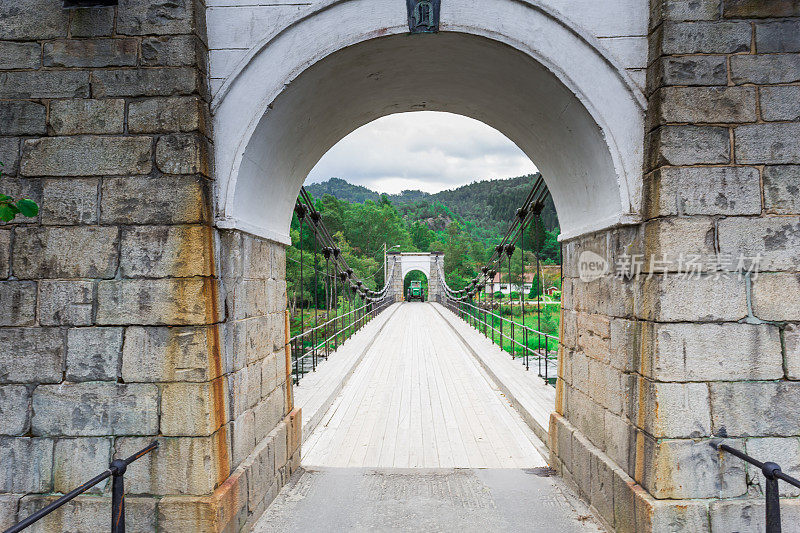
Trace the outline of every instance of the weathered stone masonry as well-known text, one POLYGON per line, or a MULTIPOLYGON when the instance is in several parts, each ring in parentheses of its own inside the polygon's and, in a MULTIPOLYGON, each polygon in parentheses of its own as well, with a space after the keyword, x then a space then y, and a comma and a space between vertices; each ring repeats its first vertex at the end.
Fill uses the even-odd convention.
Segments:
MULTIPOLYGON (((565 245, 564 338, 557 410, 551 422, 552 459, 562 473, 617 531, 763 531, 763 481, 760 472, 731 457, 718 454, 708 443, 719 438, 756 456, 778 462, 796 476, 800 460, 800 391, 798 325, 800 318, 800 205, 797 194, 800 178, 800 6, 794 1, 710 0, 691 2, 660 0, 652 2, 646 150, 644 223, 571 241, 565 245), (683 254, 762 254, 761 275, 744 280, 707 272, 698 280, 683 280, 672 263, 671 272, 624 282, 609 276, 587 284, 578 279, 576 263, 582 250, 593 250, 614 265, 623 254, 643 254, 646 274, 650 258, 683 254)), ((784 525, 800 518, 799 491, 782 484, 784 525)))
MULTIPOLYGON (((0 191, 32 198, 41 204, 40 217, 0 226, 0 524, 3 528, 106 468, 111 458, 129 454, 158 437, 161 448, 128 470, 128 523, 134 531, 236 531, 261 514, 295 467, 299 457, 299 413, 290 413, 283 350, 285 295, 284 247, 233 231, 219 232, 211 226, 212 150, 206 79, 205 8, 201 1, 120 0, 119 8, 62 10, 60 0, 0 1, 0 159, 5 165, 0 191)), ((43 522, 46 531, 106 529, 110 507, 109 484, 75 500, 43 522)))

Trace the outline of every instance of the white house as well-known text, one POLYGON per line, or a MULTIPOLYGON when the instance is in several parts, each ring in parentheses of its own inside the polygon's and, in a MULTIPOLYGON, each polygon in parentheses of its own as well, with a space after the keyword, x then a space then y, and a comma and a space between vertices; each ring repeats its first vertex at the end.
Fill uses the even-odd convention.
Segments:
MULTIPOLYGON (((516 283, 508 283, 508 272, 502 274, 500 273, 496 273, 492 280, 487 283, 486 288, 487 292, 491 293, 500 292, 504 294, 508 294, 511 292, 520 292, 520 285, 516 283)), ((523 284, 523 290, 527 296, 533 285, 535 274, 534 272, 526 272, 524 276, 523 284)))

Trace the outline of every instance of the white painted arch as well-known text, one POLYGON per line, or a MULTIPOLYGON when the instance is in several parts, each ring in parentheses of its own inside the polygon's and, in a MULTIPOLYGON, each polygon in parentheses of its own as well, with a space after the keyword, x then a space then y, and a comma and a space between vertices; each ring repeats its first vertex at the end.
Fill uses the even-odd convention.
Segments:
POLYGON ((394 0, 327 0, 282 26, 251 50, 214 99, 217 224, 287 243, 293 202, 307 174, 326 151, 354 129, 387 114, 418 110, 448 111, 478 119, 506 134, 538 165, 548 183, 560 216, 563 236, 569 237, 636 219, 641 204, 644 97, 623 68, 607 55, 594 37, 572 24, 565 16, 532 0, 445 0, 439 35, 407 35, 405 2, 394 0))
POLYGON ((430 279, 430 273, 431 259, 432 255, 429 253, 403 253, 398 255, 400 262, 402 279, 404 280, 409 273, 413 271, 421 271, 429 281, 430 279))

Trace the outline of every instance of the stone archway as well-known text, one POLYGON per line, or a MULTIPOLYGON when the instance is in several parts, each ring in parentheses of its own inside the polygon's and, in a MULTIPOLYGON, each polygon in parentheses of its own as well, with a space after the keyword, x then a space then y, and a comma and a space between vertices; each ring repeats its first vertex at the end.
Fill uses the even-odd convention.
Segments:
MULTIPOLYGON (((420 280, 419 275, 424 279, 423 286, 427 289, 429 289, 428 278, 422 270, 414 269, 409 271, 403 279, 403 293, 405 301, 409 301, 408 299, 409 289, 406 285, 411 281, 415 281, 420 280), (410 281, 409 278, 413 278, 410 281)), ((425 301, 430 301, 430 291, 426 290, 423 294, 425 301)))
POLYGON ((431 277, 431 253, 400 253, 401 274, 403 278, 412 270, 417 270, 423 273, 427 278, 431 277))
POLYGON ((454 1, 443 11, 440 34, 407 36, 407 16, 402 2, 327 1, 280 28, 251 50, 220 89, 212 105, 215 116, 218 225, 285 242, 293 198, 311 168, 332 145, 358 127, 380 116, 404 111, 439 110, 470 116, 496 128, 521 147, 550 179, 549 185, 562 218, 564 236, 571 237, 636 219, 641 202, 641 177, 644 98, 639 88, 593 36, 554 11, 529 1, 497 0, 479 8, 465 0, 454 1), (335 27, 337 38, 324 38, 335 27), (489 8, 492 13, 491 24, 485 15, 489 8), (274 209, 261 208, 267 200, 274 209))
MULTIPOLYGON (((460 0, 448 1, 438 34, 409 35, 404 3, 361 0, 326 1, 281 27, 249 51, 219 89, 212 104, 215 131, 216 225, 249 239, 258 238, 286 244, 293 202, 308 172, 331 146, 355 129, 381 116, 405 111, 434 110, 466 115, 492 126, 517 144, 540 168, 553 195, 565 239, 573 241, 592 232, 597 239, 617 239, 619 226, 640 221, 642 201, 642 140, 644 133, 644 95, 627 72, 596 38, 557 12, 532 1, 494 0, 489 4, 460 0)), ((585 454, 604 454, 604 443, 615 438, 595 423, 607 413, 632 431, 635 425, 615 406, 624 402, 624 371, 611 365, 610 347, 600 344, 598 355, 608 383, 580 382, 580 388, 592 390, 587 403, 567 381, 560 381, 556 419, 565 427, 576 427, 568 439, 589 434, 585 454)), ((611 323, 612 311, 601 307, 592 293, 575 294, 574 299, 595 323, 611 323)), ((568 476, 575 465, 556 444, 552 461, 568 476)), ((404 257, 392 281, 397 299, 402 295, 404 257)), ((591 477, 576 483, 579 490, 591 491, 591 477)), ((618 470, 627 483, 634 471, 618 470)), ((614 468, 616 459, 604 459, 607 470, 614 468)), ((580 331, 590 330, 581 317, 580 331)), ((618 424, 607 431, 620 433, 618 424)), ((429 263, 428 272, 439 272, 429 263)), ((440 285, 432 280, 432 292, 440 285)))
POLYGON ((424 274, 428 281, 428 290, 427 301, 437 301, 442 294, 442 285, 440 277, 440 268, 444 260, 444 254, 440 252, 426 253, 410 253, 390 252, 387 256, 387 271, 394 272, 391 282, 391 289, 396 301, 401 301, 403 297, 404 280, 411 271, 418 271, 424 274), (390 265, 395 265, 392 271, 390 265))

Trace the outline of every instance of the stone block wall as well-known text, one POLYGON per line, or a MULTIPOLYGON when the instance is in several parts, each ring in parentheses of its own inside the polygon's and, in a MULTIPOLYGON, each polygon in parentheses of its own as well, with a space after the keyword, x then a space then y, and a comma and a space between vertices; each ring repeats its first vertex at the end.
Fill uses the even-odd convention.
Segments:
POLYGON ((390 285, 389 292, 394 295, 394 301, 399 302, 403 301, 405 295, 403 291, 404 285, 404 281, 402 271, 401 258, 399 253, 393 253, 391 252, 387 254, 387 275, 391 274, 390 285))
MULTIPOLYGON (((290 384, 286 380, 284 344, 285 272, 283 246, 234 232, 219 233, 212 224, 213 169, 206 69, 205 5, 199 0, 121 0, 118 7, 63 10, 60 0, 18 0, 0 3, 0 161, 4 163, 0 192, 32 198, 41 204, 40 216, 0 226, 0 525, 7 526, 105 469, 112 457, 128 455, 157 438, 161 448, 127 470, 128 527, 136 531, 236 531, 258 517, 299 460, 299 413, 292 412, 290 384)), ((105 483, 43 521, 44 531, 96 531, 106 527, 110 506, 109 485, 105 483)))
POLYGON ((221 231, 220 236, 220 273, 225 304, 226 322, 220 326, 223 343, 223 365, 227 378, 228 431, 231 437, 231 477, 226 484, 232 484, 237 479, 239 494, 247 497, 246 501, 238 500, 235 504, 240 517, 237 527, 248 527, 258 519, 299 465, 300 453, 300 412, 293 410, 292 390, 286 350, 286 251, 285 246, 237 231, 221 231))
MULTIPOLYGON (((652 2, 643 224, 574 240, 565 244, 564 343, 557 413, 551 421, 554 462, 617 531, 763 531, 763 480, 758 470, 713 449, 709 443, 723 441, 763 460, 774 460, 796 475, 800 459, 800 385, 797 374, 800 285, 800 211, 796 200, 800 161, 800 99, 800 7, 793 1, 705 0, 690 3, 668 0, 652 2), (642 274, 628 281, 608 275, 587 284, 578 278, 577 261, 585 250, 595 252, 613 268, 623 253, 643 257, 642 274), (736 272, 740 255, 760 258, 759 273, 741 276, 736 272), (680 257, 702 256, 699 276, 687 279, 680 257)), ((784 524, 797 520, 800 515, 798 492, 782 486, 784 524)))
POLYGON ((430 275, 428 281, 428 301, 438 301, 443 295, 442 281, 440 278, 438 265, 442 264, 444 256, 442 252, 433 252, 431 256, 430 265, 430 275))

